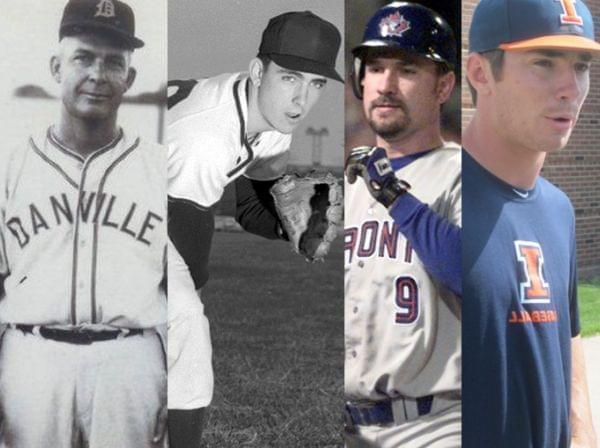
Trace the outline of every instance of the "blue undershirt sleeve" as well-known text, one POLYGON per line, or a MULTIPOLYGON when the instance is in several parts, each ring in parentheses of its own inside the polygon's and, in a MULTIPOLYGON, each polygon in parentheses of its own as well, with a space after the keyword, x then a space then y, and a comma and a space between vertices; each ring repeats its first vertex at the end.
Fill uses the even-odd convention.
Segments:
POLYGON ((460 227, 452 223, 435 212, 410 193, 405 193, 390 206, 389 212, 402 233, 410 243, 430 274, 457 295, 461 297, 462 291, 461 246, 461 231, 460 227))

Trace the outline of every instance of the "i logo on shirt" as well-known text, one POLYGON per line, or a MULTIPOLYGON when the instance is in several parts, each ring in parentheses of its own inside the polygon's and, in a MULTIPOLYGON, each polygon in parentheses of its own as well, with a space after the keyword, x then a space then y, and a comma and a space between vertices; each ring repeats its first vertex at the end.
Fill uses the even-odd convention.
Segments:
POLYGON ((544 259, 541 247, 538 242, 534 242, 518 240, 514 242, 517 259, 521 265, 524 276, 519 286, 521 303, 550 303, 550 287, 545 279, 543 267, 544 263, 544 259))

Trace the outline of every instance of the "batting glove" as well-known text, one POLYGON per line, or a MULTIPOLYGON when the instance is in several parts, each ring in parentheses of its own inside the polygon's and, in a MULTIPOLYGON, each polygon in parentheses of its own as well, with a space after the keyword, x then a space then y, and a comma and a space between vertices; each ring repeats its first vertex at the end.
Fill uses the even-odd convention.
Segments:
POLYGON ((396 199, 410 189, 410 185, 406 182, 397 178, 386 153, 385 149, 378 147, 363 147, 354 148, 347 159, 345 172, 349 183, 353 184, 359 175, 363 178, 369 191, 373 197, 388 209, 396 199))

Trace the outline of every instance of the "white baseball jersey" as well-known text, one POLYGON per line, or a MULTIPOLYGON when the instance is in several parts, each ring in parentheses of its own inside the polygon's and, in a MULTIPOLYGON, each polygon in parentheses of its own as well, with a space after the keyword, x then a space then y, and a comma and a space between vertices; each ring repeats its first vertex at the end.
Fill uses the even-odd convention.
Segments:
MULTIPOLYGON (((287 165, 291 136, 274 131, 262 132, 252 143, 246 137, 248 74, 234 73, 196 81, 187 81, 174 92, 170 92, 170 105, 168 113, 168 193, 170 197, 191 202, 205 208, 209 207, 219 201, 227 184, 243 174, 250 178, 258 180, 270 180, 282 176, 287 165)), ((190 409, 207 406, 213 398, 213 384, 209 324, 203 313, 203 307, 194 288, 194 284, 182 258, 173 246, 169 252, 169 364, 168 401, 170 409, 190 409)))
POLYGON ((38 325, 99 326, 130 328, 151 328, 167 324, 166 295, 160 284, 165 272, 166 250, 166 153, 160 146, 143 142, 122 132, 114 141, 95 152, 86 159, 59 143, 50 129, 31 137, 27 143, 13 151, 0 153, 0 239, 2 243, 0 258, 0 270, 5 276, 5 296, 0 301, 0 322, 38 325))
MULTIPOLYGON (((402 396, 415 398, 444 392, 459 391, 461 380, 461 332, 459 299, 430 276, 418 256, 398 229, 387 210, 372 197, 361 178, 353 184, 345 184, 345 389, 348 398, 378 400, 402 396)), ((396 171, 396 176, 412 185, 411 193, 437 213, 459 226, 461 218, 460 148, 447 146, 428 153, 396 171)))
POLYGON ((247 177, 258 180, 270 180, 280 177, 285 171, 289 157, 290 135, 275 131, 263 132, 252 143, 246 139, 247 103, 247 89, 248 75, 243 73, 233 73, 196 81, 182 98, 171 107, 168 114, 169 180, 169 196, 190 201, 204 207, 209 207, 220 200, 226 185, 244 173, 247 177))

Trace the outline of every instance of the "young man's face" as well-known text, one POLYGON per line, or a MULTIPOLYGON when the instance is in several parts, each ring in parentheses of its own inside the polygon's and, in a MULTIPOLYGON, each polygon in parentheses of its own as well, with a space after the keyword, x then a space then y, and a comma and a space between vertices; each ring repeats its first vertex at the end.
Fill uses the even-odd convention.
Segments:
POLYGON ((274 129, 285 134, 291 133, 298 126, 318 100, 327 82, 326 78, 320 75, 285 69, 271 60, 263 71, 258 90, 258 106, 266 122, 274 129))
POLYGON ((544 49, 529 51, 506 51, 504 57, 504 65, 498 79, 493 81, 491 87, 491 103, 490 108, 495 131, 515 147, 521 147, 531 151, 548 152, 563 148, 567 143, 589 89, 590 54, 585 53, 544 49))
POLYGON ((135 71, 130 68, 131 51, 114 45, 111 41, 98 35, 88 34, 66 37, 61 41, 59 54, 51 59, 51 69, 54 77, 61 85, 61 96, 64 107, 70 116, 87 120, 101 120, 114 117, 121 103, 124 94, 132 84, 135 77, 135 71))
POLYGON ((439 74, 435 63, 425 58, 406 53, 391 53, 373 53, 366 56, 364 75, 361 83, 363 90, 363 107, 365 115, 371 127, 378 136, 389 141, 404 139, 419 131, 430 128, 439 128, 440 105, 445 101, 452 88, 454 80, 452 73, 439 74), (449 89, 441 87, 441 83, 452 83, 449 89))

